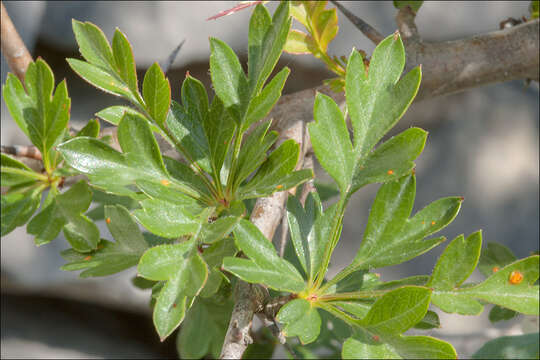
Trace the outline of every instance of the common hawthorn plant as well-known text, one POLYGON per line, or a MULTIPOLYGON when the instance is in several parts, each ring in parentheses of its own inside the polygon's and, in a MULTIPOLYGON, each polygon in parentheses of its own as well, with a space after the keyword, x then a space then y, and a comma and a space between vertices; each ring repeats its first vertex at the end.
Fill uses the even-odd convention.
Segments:
MULTIPOLYGON (((428 134, 416 126, 380 143, 412 103, 421 82, 420 66, 403 75, 406 54, 398 32, 382 40, 367 61, 364 52, 353 49, 349 57, 331 58, 327 53, 328 43, 338 34, 336 9, 325 9, 326 2, 281 2, 272 17, 262 4, 257 4, 250 19, 247 75, 234 51, 220 39, 210 38, 210 71, 215 97, 210 101, 203 83, 188 74, 181 87, 181 103, 172 101, 170 83, 156 62, 148 69, 139 88, 133 54, 126 36, 117 28, 110 44, 100 29, 92 23, 73 20, 73 30, 83 59, 67 59, 74 72, 99 89, 127 100, 128 105, 108 107, 96 113, 97 117, 116 126, 120 152, 112 146, 111 138, 101 137, 99 119, 93 119, 75 135, 68 131, 70 101, 65 80, 55 86, 53 72, 42 58, 30 64, 23 84, 10 73, 3 88, 3 97, 14 120, 42 154, 43 172, 37 172, 9 155, 1 154, 1 181, 6 190, 1 199, 1 236, 24 224, 38 246, 51 242, 62 232, 72 248, 61 253, 67 262, 61 269, 81 272, 80 277, 106 276, 137 266, 134 286, 150 289, 155 329, 163 341, 182 323, 177 342, 181 358, 219 357, 234 302, 231 284, 241 280, 269 288, 270 302, 281 299, 275 319, 287 341, 287 351, 294 357, 312 357, 324 350, 327 357, 358 358, 457 358, 453 345, 434 337, 404 334, 411 328, 427 330, 440 327, 437 311, 478 316, 486 304, 495 304, 489 315, 493 322, 520 314, 539 315, 539 255, 518 259, 504 246, 492 243, 482 250, 482 232, 458 236, 448 244, 430 274, 384 282, 371 270, 411 260, 446 241, 444 237, 432 237, 457 216, 463 197, 439 198, 412 215, 416 190, 414 161, 422 151, 428 134), (292 244, 281 258, 270 240, 248 219, 255 199, 301 186, 314 177, 311 169, 296 170, 301 147, 292 139, 275 146, 278 135, 265 118, 278 100, 290 71, 286 67, 270 77, 283 50, 295 53, 311 53, 325 62, 339 77, 328 82, 335 91, 346 90, 346 112, 329 97, 318 92, 314 105, 314 122, 308 124, 310 140, 319 163, 335 182, 338 200, 325 207, 316 189, 302 202, 299 195, 288 197, 286 215, 292 244), (349 201, 357 190, 370 183, 381 183, 355 259, 331 279, 327 275, 330 259, 341 237, 342 221, 349 201), (163 156, 155 136, 162 137, 178 151, 178 157, 163 156), (95 221, 105 221, 114 241, 102 239, 95 221), (478 283, 465 282, 477 266, 487 279, 478 283), (293 18, 300 21, 309 33, 289 29, 293 18), (345 119, 349 117, 352 130, 352 139, 345 119), (89 211, 92 201, 100 205, 89 211), (73 183, 63 192, 64 183, 73 183)), ((247 352, 252 355, 271 356, 277 341, 271 340, 247 352)), ((522 337, 511 341, 524 342, 534 351, 534 340, 522 337)))

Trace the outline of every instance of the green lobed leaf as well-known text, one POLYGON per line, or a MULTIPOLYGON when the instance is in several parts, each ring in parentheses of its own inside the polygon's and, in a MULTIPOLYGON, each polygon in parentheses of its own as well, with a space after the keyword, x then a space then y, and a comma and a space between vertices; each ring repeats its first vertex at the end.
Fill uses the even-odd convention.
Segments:
POLYGON ((483 305, 472 297, 466 295, 458 292, 448 291, 435 291, 432 295, 432 303, 442 310, 447 313, 456 313, 462 315, 478 315, 482 313, 483 309, 483 305))
POLYGON ((234 230, 235 242, 238 248, 244 252, 251 260, 236 258, 226 257, 223 262, 223 268, 248 282, 259 283, 263 283, 277 290, 296 292, 302 291, 305 287, 305 283, 302 277, 296 268, 291 264, 285 260, 279 257, 273 245, 260 231, 255 225, 242 218, 234 230))
POLYGON ((216 174, 218 178, 233 137, 237 125, 225 109, 222 102, 219 97, 215 96, 210 107, 208 115, 204 119, 203 123, 204 131, 208 140, 209 153, 213 168, 212 172, 216 174))
MULTIPOLYGON (((268 195, 278 191, 283 191, 290 188, 285 186, 287 181, 288 176, 292 173, 297 164, 299 153, 299 146, 294 140, 290 139, 282 143, 277 149, 273 151, 267 159, 261 166, 250 181, 244 186, 240 187, 239 192, 242 199, 253 197, 258 197, 268 195)), ((301 172, 299 180, 294 180, 293 185, 298 185, 298 183, 305 181, 312 177, 312 172, 308 170, 301 172)))
MULTIPOLYGON (((132 108, 127 106, 115 105, 116 106, 111 106, 104 109, 95 114, 95 115, 104 120, 114 125, 119 125, 120 121, 123 117, 125 113, 135 116, 139 117, 144 120, 148 122, 148 119, 138 111, 132 108)), ((152 123, 149 123, 152 131, 162 134, 162 131, 159 127, 152 123)))
POLYGON ((539 315, 539 289, 538 285, 532 285, 538 280, 539 274, 539 255, 524 258, 508 265, 495 273, 483 282, 475 286, 458 289, 460 293, 501 306, 529 315, 539 315), (516 283, 511 282, 510 279, 513 272, 519 272, 523 277, 521 281, 516 283))
POLYGON ((210 46, 211 50, 210 63, 210 72, 213 86, 217 96, 221 99, 224 105, 230 112, 234 120, 239 124, 243 117, 246 105, 246 99, 249 99, 248 92, 248 81, 244 73, 237 56, 231 48, 224 42, 215 38, 210 38, 210 46))
POLYGON ((457 354, 452 345, 442 340, 428 336, 403 336, 394 336, 389 339, 385 339, 394 349, 400 356, 406 359, 457 359, 457 354))
POLYGON ((1 206, 0 217, 1 220, 0 235, 4 236, 13 231, 16 227, 24 225, 30 218, 40 205, 42 188, 36 188, 25 191, 27 192, 18 192, 2 195, 0 199, 1 206))
POLYGON ((125 83, 117 77, 113 75, 108 71, 96 65, 72 58, 68 58, 67 61, 73 71, 74 71, 86 81, 93 86, 105 92, 118 96, 123 97, 133 102, 137 102, 137 99, 133 95, 125 83))
POLYGON ((36 181, 42 179, 41 175, 30 168, 23 163, 1 152, 0 165, 0 170, 1 182, 2 186, 13 186, 27 183, 36 181))
POLYGON ((72 22, 73 31, 82 56, 91 64, 105 68, 110 70, 114 69, 115 65, 112 49, 111 48, 106 37, 99 27, 89 22, 81 22, 73 19, 72 22))
POLYGON ((85 181, 81 180, 72 186, 64 193, 51 197, 50 203, 37 215, 29 222, 27 229, 28 233, 36 236, 35 243, 39 246, 48 243, 56 238, 61 230, 63 229, 64 235, 74 250, 86 253, 96 249, 99 241, 99 230, 95 224, 87 217, 83 213, 87 210, 91 203, 92 199, 92 192, 85 181))
POLYGON ((315 122, 308 125, 311 140, 314 151, 321 165, 336 182, 338 184, 342 194, 347 192, 351 183, 353 169, 355 164, 353 149, 344 117, 336 103, 329 97, 320 93, 317 93, 314 105, 314 114, 315 122))
POLYGON ((61 254, 72 261, 60 268, 63 270, 74 270, 87 269, 80 274, 81 277, 86 277, 107 276, 124 270, 137 265, 144 251, 148 249, 149 245, 141 233, 137 224, 127 209, 122 206, 113 206, 107 205, 105 208, 106 223, 108 228, 116 242, 113 243, 103 240, 99 243, 97 250, 89 254, 78 254, 78 258, 73 259, 74 250, 68 249, 61 254))
POLYGON ((77 132, 76 137, 83 136, 97 138, 99 134, 100 130, 100 126, 99 121, 98 119, 92 119, 88 121, 88 122, 82 129, 77 132))
POLYGON ((304 299, 296 299, 289 302, 282 307, 278 313, 276 319, 285 325, 282 331, 284 335, 289 337, 298 336, 302 344, 307 344, 316 340, 319 335, 321 326, 321 318, 316 308, 308 301, 304 299))
POLYGON ((313 276, 311 269, 311 260, 312 252, 309 246, 313 247, 319 239, 315 239, 315 232, 313 228, 314 223, 317 217, 320 217, 323 211, 318 194, 310 193, 305 201, 305 207, 303 207, 297 197, 289 197, 287 201, 287 218, 292 242, 297 256, 304 271, 308 274, 311 280, 313 276))
POLYGON ((192 240, 172 245, 163 245, 154 247, 146 251, 141 258, 138 267, 138 273, 143 277, 150 280, 158 281, 167 280, 176 274, 182 264, 181 260, 187 258, 194 245, 192 240))
POLYGON ((254 123, 265 117, 270 111, 280 98, 285 83, 291 70, 287 67, 284 67, 279 73, 275 75, 269 83, 263 89, 260 93, 250 101, 247 111, 246 119, 241 128, 241 132, 246 130, 254 123))
POLYGON ((200 295, 202 297, 211 297, 215 295, 223 281, 229 281, 227 277, 221 272, 221 268, 224 258, 228 256, 234 256, 238 251, 232 243, 232 239, 228 238, 214 243, 203 251, 202 256, 209 269, 209 274, 208 279, 200 295))
POLYGON ((157 62, 156 62, 150 66, 150 67, 145 74, 142 87, 142 92, 146 107, 146 109, 153 120, 162 128, 168 113, 171 102, 171 91, 169 81, 165 77, 165 76, 157 62))
POLYGON ((440 257, 436 264, 429 282, 426 286, 439 290, 451 290, 461 285, 472 273, 477 265, 480 254, 482 240, 482 236, 480 231, 470 234, 466 239, 461 235, 452 240, 440 257))
POLYGON ((357 331, 357 333, 351 337, 348 338, 343 344, 341 354, 342 359, 398 359, 402 358, 398 354, 392 347, 392 346, 379 340, 375 340, 374 337, 363 331, 357 331))
POLYGON ((33 107, 32 102, 19 79, 12 73, 7 74, 6 82, 2 88, 2 93, 7 107, 12 117, 27 137, 31 136, 29 134, 27 122, 25 114, 33 107))
POLYGON ((240 220, 240 217, 232 216, 226 216, 219 218, 213 222, 204 224, 201 230, 200 238, 203 242, 208 244, 217 242, 228 236, 233 230, 240 220))
POLYGON ((354 171, 352 183, 352 187, 349 193, 353 193, 363 186, 370 183, 379 182, 384 183, 401 177, 407 174, 413 170, 415 166, 413 161, 419 156, 424 147, 427 136, 427 132, 419 128, 411 128, 406 130, 377 147, 373 152, 368 155, 361 165, 357 165, 354 171))
POLYGON ((261 61, 261 56, 263 43, 265 36, 272 24, 272 19, 266 7, 259 3, 255 8, 250 18, 248 42, 248 68, 249 72, 254 72, 258 63, 261 61))
POLYGON ((136 68, 133 54, 131 46, 125 35, 116 27, 112 41, 112 48, 115 65, 119 75, 133 93, 138 93, 138 86, 136 68))
POLYGON ((182 359, 197 359, 205 357, 207 355, 214 359, 219 357, 233 305, 232 301, 228 301, 224 304, 219 304, 210 300, 206 300, 198 298, 195 302, 186 316, 177 338, 177 348, 182 359))
POLYGON ((201 196, 199 194, 211 195, 206 184, 198 173, 195 173, 191 167, 183 163, 166 156, 164 156, 163 159, 168 172, 176 180, 175 184, 182 187, 185 193, 197 198, 201 196))
POLYGON ((413 69, 398 82, 405 64, 405 54, 403 44, 398 33, 389 36, 379 43, 374 51, 370 61, 369 73, 366 77, 362 55, 353 48, 347 67, 346 84, 347 106, 354 132, 354 148, 357 155, 360 159, 367 154, 386 132, 390 130, 401 117, 412 101, 418 90, 421 77, 421 72, 419 67, 413 69))
POLYGON ((364 319, 359 322, 360 325, 365 327, 371 332, 381 335, 401 334, 422 320, 426 313, 430 302, 431 294, 430 290, 424 287, 408 286, 389 291, 375 302, 364 319))
POLYGON ((189 257, 181 262, 177 273, 172 276, 163 287, 158 296, 154 307, 153 318, 154 324, 161 340, 162 341, 172 333, 180 324, 184 318, 187 308, 189 308, 193 302, 194 298, 205 284, 208 275, 206 266, 200 256, 196 252, 189 257))
POLYGON ((135 210, 133 214, 140 223, 151 232, 162 237, 169 238, 176 238, 183 235, 192 234, 199 229, 199 225, 195 219, 195 214, 191 214, 184 205, 180 205, 158 199, 149 199, 140 202, 142 209, 135 210))
POLYGON ((249 135, 242 146, 238 157, 237 168, 235 175, 234 188, 238 187, 241 183, 243 181, 265 161, 267 157, 267 152, 277 139, 277 132, 273 131, 267 132, 271 124, 271 121, 266 121, 257 126, 249 135))
POLYGON ((166 124, 175 140, 178 150, 186 156, 191 161, 197 162, 202 169, 209 173, 213 173, 210 163, 210 150, 207 138, 203 126, 203 118, 198 118, 195 113, 188 113, 194 109, 185 108, 173 100, 171 110, 166 120, 166 124))
POLYGON ((539 357, 539 333, 531 333, 527 334, 514 336, 504 336, 491 340, 486 343, 477 351, 472 355, 472 359, 533 359, 539 357))
POLYGON ((517 260, 516 256, 512 252, 509 248, 499 243, 489 242, 486 248, 482 249, 478 266, 479 271, 485 276, 488 277, 499 269, 517 260))
POLYGON ((456 216, 463 198, 455 197, 442 198, 430 204, 409 219, 409 215, 412 209, 415 195, 415 176, 411 174, 399 179, 382 185, 374 201, 362 243, 358 252, 350 267, 355 268, 381 267, 400 263, 415 257, 429 250, 442 242, 445 238, 434 238, 423 240, 427 236, 433 234, 448 225, 456 216))
POLYGON ((42 154, 46 165, 50 164, 50 158, 49 149, 63 137, 69 120, 70 100, 67 93, 67 88, 65 80, 59 83, 53 96, 54 78, 51 68, 40 57, 34 62, 30 63, 25 78, 25 82, 29 99, 32 105, 23 109, 22 114, 27 127, 29 138, 42 154))
POLYGON ((493 323, 505 320, 509 320, 516 317, 518 315, 515 311, 496 305, 490 310, 488 318, 493 323))
POLYGON ((158 145, 147 122, 139 117, 125 114, 119 125, 118 132, 118 140, 124 153, 120 153, 101 141, 92 138, 82 137, 75 138, 62 144, 57 147, 60 151, 69 165, 84 174, 88 175, 92 184, 115 194, 134 196, 133 192, 125 187, 134 184, 136 180, 145 180, 170 183, 192 196, 197 196, 193 191, 189 192, 187 188, 173 177, 169 175, 164 165, 158 145))
POLYGON ((283 50, 292 21, 289 16, 289 10, 290 6, 288 2, 281 2, 274 13, 272 20, 272 24, 268 26, 260 45, 260 51, 255 59, 250 63, 249 72, 249 84, 251 95, 257 94, 270 75, 276 64, 283 50))
POLYGON ((439 317, 437 313, 433 311, 429 310, 428 310, 426 314, 422 320, 416 324, 414 326, 415 329, 427 330, 441 327, 439 317))
POLYGON ((304 209, 296 197, 289 197, 287 205, 287 217, 291 236, 291 240, 294 246, 297 257, 302 267, 307 274, 309 279, 314 280, 320 271, 325 271, 325 269, 321 269, 325 249, 330 238, 331 224, 333 219, 336 214, 336 206, 332 207, 323 212, 321 202, 316 193, 310 193, 306 199, 304 209))

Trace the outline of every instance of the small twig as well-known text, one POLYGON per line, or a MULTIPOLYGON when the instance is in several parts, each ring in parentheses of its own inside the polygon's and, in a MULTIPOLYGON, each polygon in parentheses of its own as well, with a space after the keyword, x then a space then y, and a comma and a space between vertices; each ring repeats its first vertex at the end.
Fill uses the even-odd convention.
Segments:
POLYGON ((418 30, 415 21, 416 14, 409 5, 404 7, 400 8, 396 17, 396 22, 398 26, 399 31, 404 41, 420 41, 418 30))
POLYGON ((375 44, 377 44, 385 38, 373 27, 352 13, 337 1, 335 0, 329 0, 352 22, 355 27, 359 30, 375 44))
POLYGON ((164 74, 167 75, 167 74, 175 60, 184 43, 185 43, 185 39, 183 39, 179 44, 171 53, 164 64, 163 69, 164 74))
POLYGON ((23 84, 27 68, 33 60, 29 52, 13 24, 3 3, 1 3, 1 49, 2 53, 6 59, 10 68, 23 84))
POLYGON ((10 145, 12 146, 6 145, 1 145, 1 153, 23 157, 39 160, 42 160, 42 155, 38 149, 34 146, 10 145))

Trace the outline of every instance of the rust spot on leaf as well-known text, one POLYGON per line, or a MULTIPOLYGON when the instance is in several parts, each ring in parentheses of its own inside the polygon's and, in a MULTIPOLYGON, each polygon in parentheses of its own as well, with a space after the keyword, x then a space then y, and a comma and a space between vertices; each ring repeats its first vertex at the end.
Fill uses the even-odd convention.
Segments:
POLYGON ((509 278, 509 282, 514 285, 520 284, 523 280, 524 277, 522 273, 518 271, 512 271, 509 278))
POLYGON ((372 340, 377 342, 381 340, 380 339, 378 335, 373 335, 372 339, 374 339, 372 340))
POLYGON ((88 256, 84 258, 84 261, 87 261, 92 259, 92 256, 88 256))
POLYGON ((111 220, 108 216, 106 219, 106 223, 109 224, 111 223, 111 220))
POLYGON ((435 223, 437 222, 433 221, 432 220, 431 225, 435 225, 435 223))
POLYGON ((387 173, 389 175, 393 175, 394 173, 394 171, 392 170, 388 170, 387 173))
POLYGON ((492 272, 495 273, 499 270, 499 267, 498 266, 494 266, 492 269, 492 272))
POLYGON ((170 184, 169 180, 165 179, 163 179, 159 182, 165 186, 168 186, 170 184))

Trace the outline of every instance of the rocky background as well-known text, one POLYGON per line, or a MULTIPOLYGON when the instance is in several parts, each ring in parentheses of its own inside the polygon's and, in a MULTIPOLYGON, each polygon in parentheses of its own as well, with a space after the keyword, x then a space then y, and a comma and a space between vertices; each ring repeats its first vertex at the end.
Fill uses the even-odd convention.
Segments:
MULTIPOLYGON (((450 238, 482 229, 484 242, 496 241, 509 246, 519 258, 538 250, 539 232, 538 178, 539 172, 538 149, 539 111, 538 83, 527 86, 522 82, 510 82, 482 87, 462 93, 415 103, 392 132, 394 134, 410 126, 419 126, 430 132, 426 148, 417 161, 417 196, 414 212, 441 196, 462 195, 465 199, 460 213, 454 222, 440 233, 450 238)), ((148 305, 149 293, 134 288, 129 281, 136 274, 134 269, 111 277, 79 280, 76 273, 63 272, 58 269, 64 262, 58 252, 68 247, 63 238, 38 249, 22 227, 1 239, 1 358, 152 358, 176 356, 174 336, 161 345, 153 329, 148 305)), ((71 18, 96 23, 110 39, 116 26, 127 35, 133 47, 140 79, 148 67, 156 60, 162 64, 182 39, 186 41, 169 74, 174 98, 178 100, 181 82, 187 70, 209 87, 208 59, 209 55, 208 36, 224 39, 246 60, 249 9, 211 22, 204 19, 237 4, 231 1, 193 2, 93 2, 73 1, 51 2, 4 2, 7 10, 34 57, 41 56, 52 66, 57 82, 65 76, 72 99, 71 121, 74 127, 81 128, 97 111, 121 101, 91 87, 71 71, 64 59, 68 57, 80 57, 71 29, 71 18)), ((528 1, 466 2, 424 2, 416 18, 420 34, 427 41, 456 39, 498 29, 499 23, 509 17, 528 16, 528 1)), ((519 318, 492 326, 487 319, 488 307, 481 317, 440 314, 442 328, 430 333, 454 343, 460 358, 469 358, 485 341, 499 336, 537 331, 539 320, 519 318)), ((369 185, 353 198, 344 222, 343 236, 332 260, 331 275, 353 258, 361 240, 377 185, 369 185)), ((289 66, 292 71, 284 91, 288 93, 314 86, 330 76, 319 61, 310 57, 284 55, 277 67, 289 66)), ((395 11, 391 2, 368 1, 354 2, 342 1, 343 5, 385 34, 395 32, 395 11)), ((337 38, 331 45, 331 54, 349 55, 352 45, 371 54, 374 46, 340 13, 340 30, 337 38)), ((437 258, 443 250, 443 246, 405 264, 379 270, 384 281, 417 274, 429 274, 437 258)), ((12 120, 2 99, 1 112, 1 144, 30 144, 12 120)), ((9 70, 2 57, 2 84, 9 70)), ((470 280, 481 280, 480 275, 475 272, 470 280)), ((103 237, 107 235, 107 227, 101 226, 103 237)))

